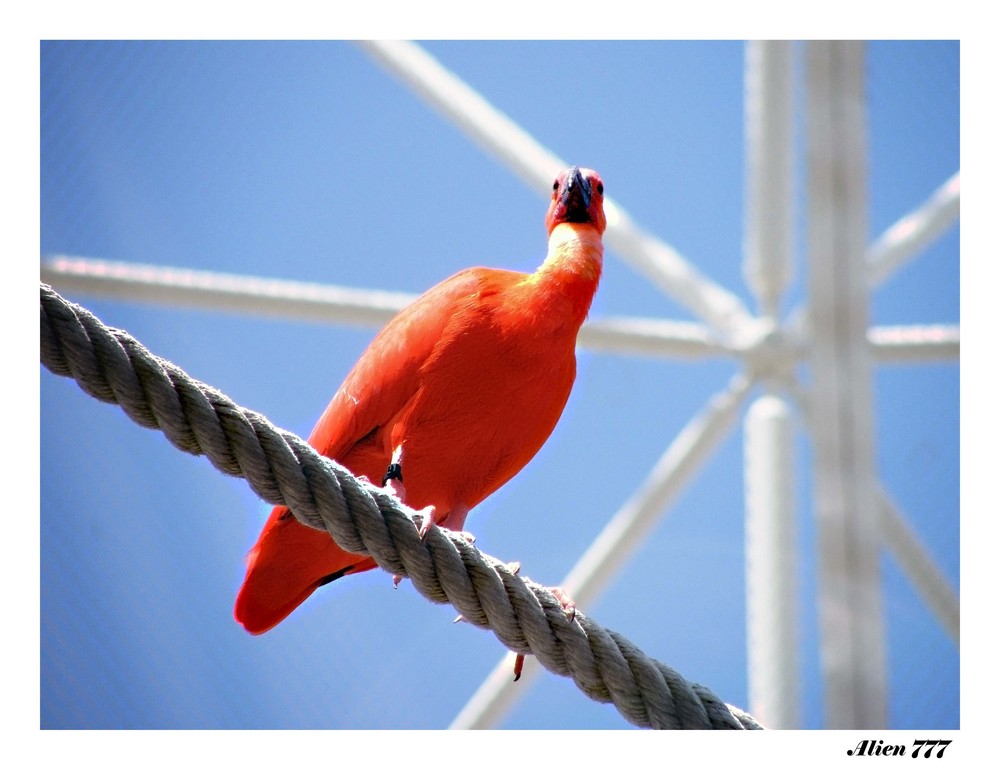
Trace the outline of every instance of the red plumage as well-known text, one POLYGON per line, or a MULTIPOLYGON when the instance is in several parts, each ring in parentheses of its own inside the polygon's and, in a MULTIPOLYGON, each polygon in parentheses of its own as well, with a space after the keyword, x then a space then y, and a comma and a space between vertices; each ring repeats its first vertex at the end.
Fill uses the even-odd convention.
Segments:
MULTIPOLYGON (((400 465, 404 502, 412 508, 434 507, 434 523, 457 531, 463 528, 467 512, 510 479, 532 458, 550 434, 562 413, 574 380, 576 335, 588 312, 602 269, 603 183, 595 171, 573 167, 557 177, 546 219, 549 236, 548 256, 536 272, 529 274, 481 267, 464 270, 430 289, 397 315, 375 337, 338 390, 308 438, 313 448, 373 482, 383 479, 391 463, 400 465)), ((235 604, 235 617, 250 633, 263 633, 277 624, 324 582, 377 566, 371 558, 341 550, 327 533, 300 525, 284 506, 276 506, 247 559, 247 573, 235 604)))

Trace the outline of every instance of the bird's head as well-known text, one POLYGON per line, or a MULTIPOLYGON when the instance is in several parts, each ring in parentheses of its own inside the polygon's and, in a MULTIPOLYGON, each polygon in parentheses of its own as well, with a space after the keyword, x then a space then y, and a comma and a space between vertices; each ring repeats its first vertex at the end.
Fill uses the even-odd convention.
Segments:
POLYGON ((546 226, 549 233, 560 223, 591 223, 601 235, 606 227, 606 220, 603 208, 603 199, 604 187, 600 175, 594 170, 574 166, 559 174, 553 183, 551 201, 546 217, 546 226))

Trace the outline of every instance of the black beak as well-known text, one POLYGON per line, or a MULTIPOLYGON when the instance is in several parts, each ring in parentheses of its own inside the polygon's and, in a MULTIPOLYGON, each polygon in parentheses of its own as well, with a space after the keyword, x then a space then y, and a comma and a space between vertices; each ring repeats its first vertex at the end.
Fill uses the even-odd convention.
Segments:
POLYGON ((559 192, 559 202, 562 215, 560 221, 573 222, 586 222, 590 221, 589 209, 592 196, 592 191, 590 181, 584 178, 579 167, 573 167, 566 176, 562 188, 559 192))

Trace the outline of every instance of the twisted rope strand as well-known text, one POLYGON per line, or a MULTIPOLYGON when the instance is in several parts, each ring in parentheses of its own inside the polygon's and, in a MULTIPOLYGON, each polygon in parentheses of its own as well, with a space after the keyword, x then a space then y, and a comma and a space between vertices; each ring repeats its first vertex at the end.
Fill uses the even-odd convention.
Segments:
POLYGON ((760 725, 748 714, 719 700, 709 689, 689 683, 665 665, 648 657, 625 638, 604 628, 580 611, 571 620, 553 591, 517 574, 517 569, 479 551, 460 534, 433 526, 421 540, 413 519, 414 512, 382 489, 354 477, 349 471, 317 453, 298 436, 275 427, 264 416, 239 406, 219 391, 193 379, 175 365, 153 355, 126 332, 105 326, 91 312, 62 298, 50 287, 40 283, 40 344, 42 364, 55 374, 74 378, 83 390, 98 400, 119 405, 137 424, 162 431, 173 445, 190 454, 205 455, 220 472, 245 478, 255 492, 268 503, 287 505, 302 524, 327 531, 342 549, 371 555, 379 566, 393 574, 409 577, 418 591, 433 603, 451 603, 468 623, 492 631, 505 646, 517 653, 534 655, 548 671, 572 678, 582 691, 597 702, 611 702, 628 721, 638 726, 673 729, 760 729, 760 725))

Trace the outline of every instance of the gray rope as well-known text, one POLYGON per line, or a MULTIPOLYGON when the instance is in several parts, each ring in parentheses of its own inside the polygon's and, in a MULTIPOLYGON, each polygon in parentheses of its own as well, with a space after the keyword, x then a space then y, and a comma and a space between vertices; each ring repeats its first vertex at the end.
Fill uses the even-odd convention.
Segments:
POLYGON ((393 574, 409 577, 418 591, 432 602, 452 604, 469 624, 491 629, 504 646, 520 654, 533 654, 548 671, 571 678, 593 700, 612 703, 634 725, 663 729, 760 729, 753 717, 721 701, 708 689, 688 682, 667 666, 646 656, 627 639, 606 629, 579 611, 570 619, 552 590, 516 574, 508 565, 476 549, 458 534, 433 526, 421 541, 410 510, 384 490, 355 478, 349 471, 315 452, 303 439, 276 427, 260 414, 238 406, 218 390, 194 380, 173 364, 153 355, 126 332, 105 326, 89 311, 64 299, 45 284, 40 284, 41 301, 40 342, 42 364, 55 374, 74 378, 84 391, 102 401, 118 404, 137 424, 162 431, 175 446, 188 453, 205 456, 223 473, 244 478, 267 503, 287 505, 301 523, 327 531, 344 550, 371 555, 379 566, 393 574))

